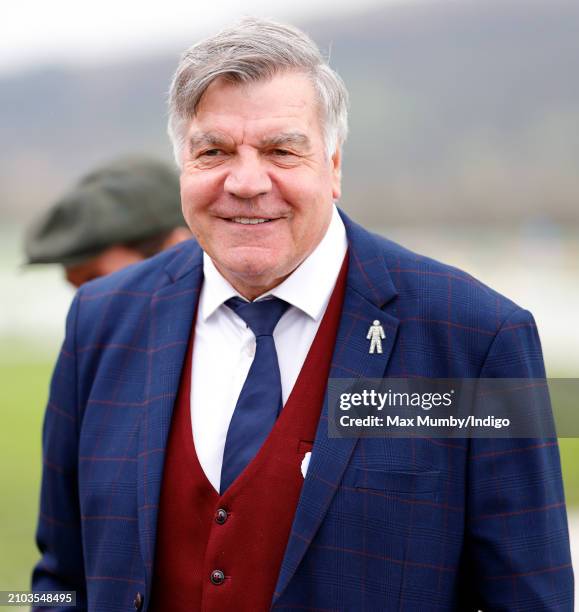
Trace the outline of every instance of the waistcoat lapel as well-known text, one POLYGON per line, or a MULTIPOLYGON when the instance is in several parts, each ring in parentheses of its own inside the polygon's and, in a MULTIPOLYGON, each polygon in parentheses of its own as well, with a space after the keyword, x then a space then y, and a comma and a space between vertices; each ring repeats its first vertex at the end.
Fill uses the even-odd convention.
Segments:
MULTIPOLYGON (((398 319, 380 309, 397 295, 374 236, 341 214, 346 227, 349 247, 349 265, 346 290, 329 378, 382 378, 393 348, 398 326, 398 319), (374 320, 379 320, 384 329, 386 337, 382 342, 382 353, 369 354, 370 343, 366 338, 369 327, 374 320)), ((334 495, 357 442, 357 438, 328 438, 328 403, 326 397, 318 427, 309 467, 303 486, 275 591, 273 603, 277 601, 290 581, 320 525, 334 495)))
POLYGON ((194 241, 188 241, 165 270, 168 276, 167 284, 155 293, 150 304, 147 378, 145 382, 145 405, 140 424, 138 466, 138 517, 141 551, 146 573, 146 601, 148 601, 151 587, 151 574, 154 557, 159 499, 166 447, 174 403, 179 386, 179 381, 189 337, 203 279, 202 251, 194 241))

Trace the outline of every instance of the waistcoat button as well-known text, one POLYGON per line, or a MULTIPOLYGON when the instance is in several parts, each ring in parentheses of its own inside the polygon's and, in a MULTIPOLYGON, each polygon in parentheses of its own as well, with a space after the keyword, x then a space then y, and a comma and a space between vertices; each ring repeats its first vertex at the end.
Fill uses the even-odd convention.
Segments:
POLYGON ((214 570, 211 574, 210 578, 211 582, 215 585, 220 585, 224 582, 225 578, 225 575, 223 571, 219 570, 214 570))
POLYGON ((226 510, 222 508, 219 508, 216 512, 215 519, 216 523, 220 524, 220 525, 224 524, 227 520, 228 518, 228 514, 226 510))
POLYGON ((141 611, 143 604, 143 597, 141 593, 137 592, 133 603, 134 607, 137 611, 141 611))

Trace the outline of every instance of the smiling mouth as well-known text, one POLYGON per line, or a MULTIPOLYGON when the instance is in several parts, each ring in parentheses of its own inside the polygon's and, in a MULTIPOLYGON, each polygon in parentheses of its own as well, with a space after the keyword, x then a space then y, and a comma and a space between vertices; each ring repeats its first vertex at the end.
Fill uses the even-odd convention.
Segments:
POLYGON ((226 219, 227 221, 239 224, 246 225, 256 225, 266 223, 277 220, 272 218, 259 218, 237 217, 226 219))

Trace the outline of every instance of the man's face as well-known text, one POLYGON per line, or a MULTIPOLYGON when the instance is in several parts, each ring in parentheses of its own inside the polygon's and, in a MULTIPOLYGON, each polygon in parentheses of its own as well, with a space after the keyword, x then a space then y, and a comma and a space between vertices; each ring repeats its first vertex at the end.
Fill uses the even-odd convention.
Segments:
POLYGON ((121 245, 116 245, 110 247, 98 255, 82 263, 65 267, 65 273, 67 281, 76 287, 96 278, 107 275, 139 261, 144 258, 137 250, 121 245))
POLYGON ((252 299, 280 283, 313 251, 324 235, 331 218, 333 200, 340 196, 340 157, 338 151, 330 160, 326 155, 315 92, 310 81, 304 74, 286 71, 266 81, 240 85, 218 79, 211 84, 202 97, 195 116, 190 123, 183 158, 181 189, 184 216, 193 234, 226 279, 245 297, 252 299))

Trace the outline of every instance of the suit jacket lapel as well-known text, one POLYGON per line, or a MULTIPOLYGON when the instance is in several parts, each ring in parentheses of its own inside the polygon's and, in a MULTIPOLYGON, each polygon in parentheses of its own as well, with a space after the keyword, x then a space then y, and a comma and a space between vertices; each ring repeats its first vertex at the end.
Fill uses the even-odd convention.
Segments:
POLYGON ((146 570, 147 600, 150 592, 152 567, 154 559, 158 509, 166 445, 170 426, 174 402, 178 391, 183 363, 203 278, 202 251, 194 241, 188 241, 166 268, 166 283, 154 294, 150 305, 149 322, 148 364, 145 397, 146 401, 141 420, 140 430, 137 483, 138 516, 141 552, 146 570))
MULTIPOLYGON (((351 221, 341 212, 347 231, 349 247, 349 264, 346 290, 329 378, 383 378, 392 351, 398 326, 398 319, 380 309, 396 296, 396 291, 373 235, 351 221), (365 338, 374 319, 381 321, 386 337, 382 342, 383 353, 369 354, 369 341, 365 338)), ((334 495, 357 442, 357 438, 328 438, 328 403, 326 398, 319 424, 308 471, 305 479, 275 591, 274 602, 280 597, 296 570, 320 525, 334 495)))

